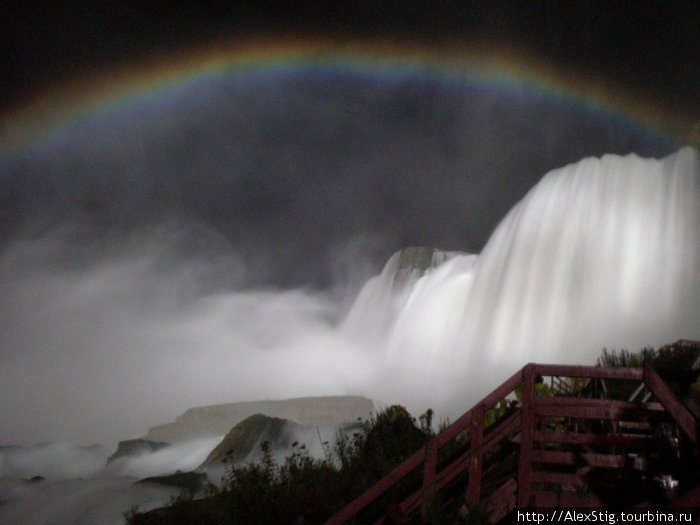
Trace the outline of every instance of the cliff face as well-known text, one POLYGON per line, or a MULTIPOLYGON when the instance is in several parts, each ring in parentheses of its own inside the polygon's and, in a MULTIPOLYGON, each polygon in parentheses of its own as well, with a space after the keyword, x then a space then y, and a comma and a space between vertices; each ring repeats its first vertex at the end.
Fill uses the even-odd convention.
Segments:
POLYGON ((147 453, 152 453, 163 448, 170 446, 168 442, 159 442, 143 439, 132 439, 132 440, 119 441, 117 450, 108 458, 107 462, 108 464, 121 457, 132 457, 147 453))
POLYGON ((428 247, 416 246, 418 247, 407 247, 396 252, 387 264, 394 273, 393 280, 393 288, 399 290, 404 287, 409 286, 430 270, 437 267, 449 259, 455 256, 464 254, 460 252, 450 252, 428 247))
POLYGON ((290 431, 285 428, 289 425, 295 426, 293 423, 280 418, 270 417, 260 414, 256 414, 247 418, 236 425, 229 431, 221 442, 210 454, 198 470, 205 469, 212 465, 219 465, 226 461, 239 462, 249 457, 262 442, 268 442, 271 450, 288 447, 290 431))
POLYGON ((348 422, 355 421, 359 418, 367 419, 373 409, 372 400, 359 396, 330 396, 297 398, 286 400, 245 402, 208 406, 189 409, 173 422, 151 428, 144 439, 151 441, 162 441, 174 444, 200 438, 222 436, 243 420, 255 414, 264 414, 270 417, 290 420, 302 424, 325 425, 337 425, 348 422))

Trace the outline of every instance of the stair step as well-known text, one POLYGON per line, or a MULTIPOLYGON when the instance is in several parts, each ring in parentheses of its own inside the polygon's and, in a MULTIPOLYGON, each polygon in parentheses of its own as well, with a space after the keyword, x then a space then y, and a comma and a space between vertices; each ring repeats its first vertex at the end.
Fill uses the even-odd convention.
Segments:
POLYGON ((654 425, 647 421, 618 421, 617 424, 620 429, 633 430, 645 430, 650 431, 654 430, 654 425))
POLYGON ((532 455, 533 462, 561 465, 567 465, 571 466, 584 464, 592 467, 601 468, 608 468, 619 469, 627 467, 631 467, 637 470, 646 470, 646 462, 644 458, 637 456, 629 456, 625 454, 611 454, 589 453, 558 451, 534 451, 532 455))
POLYGON ((516 499, 517 483, 513 477, 509 477, 498 489, 494 490, 484 502, 484 506, 489 510, 492 523, 498 522, 515 509, 517 501, 516 499))

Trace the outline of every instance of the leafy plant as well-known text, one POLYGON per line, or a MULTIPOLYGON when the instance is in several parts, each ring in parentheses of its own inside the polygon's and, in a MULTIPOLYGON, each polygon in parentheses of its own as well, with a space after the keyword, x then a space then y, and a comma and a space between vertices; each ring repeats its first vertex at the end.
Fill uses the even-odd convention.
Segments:
POLYGON ((656 356, 656 351, 650 347, 646 347, 637 352, 631 352, 626 349, 615 350, 615 349, 610 350, 603 348, 600 356, 597 358, 596 365, 600 366, 618 368, 626 367, 627 368, 641 368, 646 360, 652 361, 656 356))
POLYGON ((281 464, 276 464, 269 442, 261 444, 262 458, 257 463, 238 465, 231 461, 227 463, 222 488, 202 499, 175 498, 168 507, 143 514, 132 512, 126 517, 129 525, 178 524, 198 523, 202 525, 223 523, 273 525, 323 522, 422 446, 432 434, 432 410, 421 416, 419 427, 404 407, 396 405, 387 408, 366 421, 360 421, 347 427, 338 435, 334 454, 326 454, 323 459, 313 459, 304 444, 295 443, 293 453, 281 464))

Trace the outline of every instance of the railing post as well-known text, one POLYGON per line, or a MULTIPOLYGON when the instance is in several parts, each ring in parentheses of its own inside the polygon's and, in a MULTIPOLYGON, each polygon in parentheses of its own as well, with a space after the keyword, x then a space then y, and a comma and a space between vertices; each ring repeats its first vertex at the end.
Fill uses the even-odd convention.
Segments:
POLYGON ((470 446, 472 454, 470 462, 467 495, 467 506, 470 508, 480 503, 481 487, 481 481, 483 465, 483 457, 480 450, 483 443, 483 438, 485 414, 485 407, 483 402, 474 408, 474 417, 472 427, 471 445, 470 446))
POLYGON ((429 517, 429 513, 434 504, 435 496, 435 483, 437 475, 437 467, 438 441, 436 436, 432 436, 425 447, 424 473, 423 480, 423 488, 421 506, 421 522, 426 523, 429 517))
POLYGON ((522 427, 520 453, 518 473, 518 506, 525 507, 529 505, 532 491, 532 460, 534 427, 535 417, 533 401, 534 399, 534 385, 535 379, 533 365, 529 364, 523 370, 524 374, 523 383, 522 418, 522 427))
POLYGON ((649 362, 645 360, 644 365, 644 381, 649 389, 669 413, 691 441, 696 451, 700 446, 700 430, 698 421, 690 411, 681 403, 677 399, 673 393, 649 362))

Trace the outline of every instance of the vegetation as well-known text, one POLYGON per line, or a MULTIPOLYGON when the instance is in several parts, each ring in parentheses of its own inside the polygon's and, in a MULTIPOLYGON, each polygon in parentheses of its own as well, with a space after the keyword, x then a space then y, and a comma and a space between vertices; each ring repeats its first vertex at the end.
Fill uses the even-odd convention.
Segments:
MULTIPOLYGON (((268 442, 262 443, 262 461, 246 465, 228 464, 223 485, 204 498, 194 499, 190 493, 174 499, 170 506, 140 514, 133 509, 125 516, 129 525, 180 524, 219 524, 223 523, 272 525, 322 523, 426 443, 434 434, 432 427, 432 411, 428 411, 416 421, 403 406, 394 405, 385 409, 367 421, 360 421, 338 436, 334 453, 329 450, 324 459, 311 459, 304 444, 296 444, 294 453, 281 464, 275 462, 268 442)), ((397 495, 390 492, 379 502, 365 511, 357 522, 374 521, 379 508, 385 508, 397 495)), ((420 483, 419 471, 415 480, 408 480, 393 492, 404 492, 413 482, 420 483)))
POLYGON ((609 350, 605 347, 595 363, 599 366, 618 368, 624 367, 631 368, 641 368, 646 360, 652 361, 656 355, 656 351, 650 347, 646 347, 637 352, 632 352, 626 349, 616 350, 609 350))
POLYGON ((267 440, 272 448, 279 444, 282 439, 287 421, 283 419, 271 417, 261 414, 254 414, 235 425, 224 437, 217 447, 211 452, 203 464, 206 465, 221 462, 226 459, 234 461, 239 458, 248 457, 260 439, 267 440))
POLYGON ((637 352, 631 352, 627 349, 613 350, 603 349, 597 360, 597 365, 609 367, 642 367, 645 361, 649 361, 660 374, 684 371, 691 371, 694 365, 700 356, 700 343, 694 341, 680 340, 657 350, 651 347, 646 347, 637 352))
MULTIPOLYGON (((436 435, 432 428, 433 411, 429 410, 416 421, 402 406, 394 405, 373 416, 369 421, 360 421, 347 427, 337 438, 334 451, 327 448, 324 459, 311 458, 304 444, 294 444, 294 453, 281 464, 275 462, 269 442, 263 443, 261 461, 243 466, 229 461, 221 489, 214 488, 204 497, 197 499, 190 492, 172 500, 169 506, 144 513, 131 508, 125 516, 129 525, 182 524, 219 524, 223 523, 273 525, 322 523, 380 479, 436 435)), ((698 371, 692 369, 700 357, 700 346, 696 343, 680 342, 658 350, 645 348, 637 352, 603 350, 596 364, 609 367, 641 367, 647 359, 678 394, 700 387, 698 371)), ((460 494, 438 493, 437 503, 430 511, 429 520, 434 523, 488 523, 488 516, 484 508, 476 507, 466 513, 463 506, 447 505, 447 501, 463 502, 463 485, 460 494)), ((399 483, 357 517, 355 523, 372 523, 390 506, 420 487, 422 472, 417 471, 399 483)), ((470 440, 470 433, 466 432, 448 446, 443 447, 438 457, 438 465, 446 465, 461 453, 470 440)), ((487 428, 504 419, 513 409, 512 403, 504 400, 485 414, 485 424, 487 428)), ((493 450, 489 459, 495 463, 513 457, 513 450, 506 444, 493 450)), ((608 391, 631 388, 628 381, 606 381, 608 391)), ((536 390, 538 396, 553 395, 545 385, 538 382, 536 390)))
MULTIPOLYGON (((681 340, 657 350, 647 346, 636 353, 625 349, 618 350, 620 351, 604 349, 597 360, 596 365, 610 367, 631 367, 638 368, 643 367, 645 360, 649 362, 679 398, 686 399, 692 390, 700 394, 700 370, 692 368, 700 358, 700 343, 694 341, 681 340)), ((619 381, 609 383, 614 388, 621 388, 619 381)))

